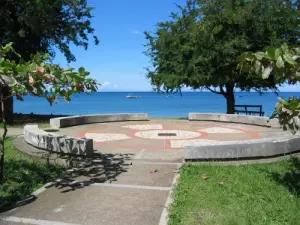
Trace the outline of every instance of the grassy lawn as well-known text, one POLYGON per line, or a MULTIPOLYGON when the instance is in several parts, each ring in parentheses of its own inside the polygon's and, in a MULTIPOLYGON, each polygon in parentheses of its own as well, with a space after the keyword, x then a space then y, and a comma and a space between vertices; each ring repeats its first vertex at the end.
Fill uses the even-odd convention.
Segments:
MULTIPOLYGON (((40 128, 49 128, 50 126, 50 124, 45 122, 29 123, 31 122, 26 123, 28 122, 19 122, 21 123, 16 123, 12 125, 7 125, 8 128, 22 128, 27 124, 38 124, 40 128)), ((4 128, 3 127, 3 123, 0 123, 0 129, 4 128)))
POLYGON ((2 185, 0 185, 0 212, 6 207, 21 199, 23 197, 31 194, 35 190, 57 177, 61 173, 64 168, 60 166, 56 165, 51 165, 47 166, 44 162, 33 160, 33 159, 17 151, 13 146, 11 139, 7 139, 6 143, 5 168, 4 174, 5 178, 5 183, 2 185))
POLYGON ((237 166, 211 165, 187 165, 182 169, 180 181, 174 194, 174 202, 171 207, 170 212, 170 225, 189 225, 208 224, 231 225, 262 224, 267 225, 300 224, 300 160, 292 157, 291 159, 276 163, 270 164, 247 165, 237 166), (207 179, 201 177, 206 175, 207 179))

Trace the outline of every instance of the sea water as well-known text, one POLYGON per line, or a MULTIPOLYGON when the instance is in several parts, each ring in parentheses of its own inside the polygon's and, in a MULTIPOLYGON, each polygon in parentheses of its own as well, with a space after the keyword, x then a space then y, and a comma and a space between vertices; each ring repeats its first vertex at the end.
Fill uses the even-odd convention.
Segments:
MULTIPOLYGON (((175 94, 160 94, 153 92, 137 92, 133 93, 123 92, 98 92, 90 95, 84 94, 78 94, 73 96, 70 103, 66 103, 63 99, 59 99, 58 103, 51 106, 45 98, 41 98, 30 96, 25 96, 24 103, 14 99, 14 111, 17 113, 51 114, 72 115, 109 113, 148 113, 150 117, 187 117, 189 112, 199 112, 222 113, 226 113, 226 100, 222 95, 214 94, 210 92, 185 92, 180 95, 179 93, 175 94), (139 96, 139 98, 126 98, 127 95, 132 95, 139 96)), ((263 105, 263 110, 266 116, 270 116, 274 112, 274 107, 279 97, 287 98, 290 96, 300 97, 300 92, 282 92, 277 95, 274 93, 265 93, 261 95, 255 92, 235 92, 236 104, 263 105)))

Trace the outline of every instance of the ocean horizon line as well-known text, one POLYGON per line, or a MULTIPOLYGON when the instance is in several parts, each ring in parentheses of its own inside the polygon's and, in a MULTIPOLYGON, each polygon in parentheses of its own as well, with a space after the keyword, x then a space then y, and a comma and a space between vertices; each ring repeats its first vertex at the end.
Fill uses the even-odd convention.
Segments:
MULTIPOLYGON (((170 93, 165 92, 147 91, 97 91, 97 93, 132 93, 130 94, 139 93, 153 93, 170 94, 179 94, 179 92, 168 92, 170 93)), ((196 93, 194 92, 203 93, 213 93, 210 91, 181 91, 181 93, 196 93)), ((237 91, 233 93, 258 93, 260 92, 254 91, 237 91)), ((278 91, 278 93, 299 93, 300 91, 278 91)), ((273 91, 267 91, 265 92, 261 92, 264 93, 277 93, 273 91)))

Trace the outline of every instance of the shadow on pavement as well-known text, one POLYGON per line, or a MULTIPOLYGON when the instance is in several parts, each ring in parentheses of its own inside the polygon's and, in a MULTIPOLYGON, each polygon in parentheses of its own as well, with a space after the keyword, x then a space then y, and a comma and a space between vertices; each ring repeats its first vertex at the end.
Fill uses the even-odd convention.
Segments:
POLYGON ((100 154, 95 153, 93 159, 88 159, 72 158, 69 163, 72 168, 67 170, 62 176, 50 185, 45 188, 49 188, 54 186, 62 190, 61 193, 64 193, 88 186, 95 183, 111 183, 117 181, 117 177, 121 174, 127 172, 129 168, 132 164, 130 160, 133 159, 130 157, 134 154, 100 154))

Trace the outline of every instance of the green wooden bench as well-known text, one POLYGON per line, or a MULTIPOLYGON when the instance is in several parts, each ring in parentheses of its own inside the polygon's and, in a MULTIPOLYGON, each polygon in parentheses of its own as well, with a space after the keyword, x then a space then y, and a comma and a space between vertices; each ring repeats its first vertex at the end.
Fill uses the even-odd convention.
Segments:
POLYGON ((242 113, 248 115, 255 115, 264 116, 265 113, 262 110, 262 105, 236 105, 234 106, 235 108, 235 113, 238 114, 242 113))

